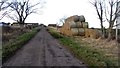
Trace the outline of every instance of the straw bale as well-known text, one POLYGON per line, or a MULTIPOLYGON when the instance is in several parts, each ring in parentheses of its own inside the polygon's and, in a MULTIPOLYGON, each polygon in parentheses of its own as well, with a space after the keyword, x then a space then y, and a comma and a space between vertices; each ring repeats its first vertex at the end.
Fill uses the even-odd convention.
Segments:
POLYGON ((100 37, 99 31, 95 29, 85 29, 85 37, 95 38, 96 39, 100 37))
POLYGON ((80 17, 79 15, 79 21, 81 22, 85 22, 85 18, 82 14, 80 17))
POLYGON ((73 21, 76 22, 80 21, 79 20, 79 16, 75 16, 73 21))
POLYGON ((88 28, 89 26, 88 27, 88 22, 82 22, 83 26, 83 28, 88 28))
MULTIPOLYGON (((73 21, 69 22, 70 27, 73 28, 82 28, 83 26, 81 22, 76 22, 73 21)), ((68 26, 68 25, 67 24, 67 26, 68 26)))
POLYGON ((70 21, 69 24, 71 28, 76 28, 76 23, 74 21, 70 21))
POLYGON ((83 26, 82 22, 76 22, 76 28, 83 28, 83 26))
POLYGON ((89 29, 85 29, 85 37, 90 37, 89 31, 90 33, 89 29))
POLYGON ((66 30, 65 33, 65 35, 70 36, 72 36, 71 30, 66 30))
POLYGON ((75 16, 71 16, 66 19, 65 22, 74 21, 74 19, 75 19, 79 16, 77 15, 73 15, 75 16))
POLYGON ((72 28, 71 31, 73 36, 84 36, 85 34, 85 30, 82 28, 72 28))

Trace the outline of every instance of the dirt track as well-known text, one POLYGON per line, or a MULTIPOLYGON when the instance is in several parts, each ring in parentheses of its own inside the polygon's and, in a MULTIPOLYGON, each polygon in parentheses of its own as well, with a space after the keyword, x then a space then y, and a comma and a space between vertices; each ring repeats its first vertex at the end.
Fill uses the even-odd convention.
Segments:
POLYGON ((2 65, 7 66, 83 66, 85 65, 73 56, 70 53, 70 52, 60 45, 58 41, 51 36, 46 30, 44 27, 39 33, 38 31, 38 34, 22 48, 12 57, 5 63, 2 65))

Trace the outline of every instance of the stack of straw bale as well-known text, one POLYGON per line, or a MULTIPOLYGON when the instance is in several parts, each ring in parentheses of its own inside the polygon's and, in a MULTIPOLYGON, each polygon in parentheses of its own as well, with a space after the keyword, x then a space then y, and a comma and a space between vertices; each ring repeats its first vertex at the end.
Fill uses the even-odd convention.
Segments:
POLYGON ((64 24, 60 30, 61 33, 65 35, 72 36, 84 36, 85 34, 85 28, 88 28, 88 22, 85 22, 85 17, 83 15, 79 16, 78 15, 74 15, 74 16, 69 17, 66 19, 64 24))

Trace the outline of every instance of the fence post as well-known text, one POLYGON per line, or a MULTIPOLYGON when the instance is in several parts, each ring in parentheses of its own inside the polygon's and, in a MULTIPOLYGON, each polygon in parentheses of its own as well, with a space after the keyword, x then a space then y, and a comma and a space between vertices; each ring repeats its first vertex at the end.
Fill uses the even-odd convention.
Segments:
POLYGON ((118 38, 118 29, 116 25, 116 41, 118 38))

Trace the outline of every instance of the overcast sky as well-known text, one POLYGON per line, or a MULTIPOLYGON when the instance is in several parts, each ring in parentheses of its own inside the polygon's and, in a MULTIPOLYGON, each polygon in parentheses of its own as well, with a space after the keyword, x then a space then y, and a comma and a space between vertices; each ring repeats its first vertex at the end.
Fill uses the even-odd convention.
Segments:
MULTIPOLYGON (((86 19, 86 23, 87 22, 89 23, 89 27, 93 27, 97 28, 100 27, 100 23, 94 7, 92 6, 94 5, 92 5, 88 2, 92 0, 45 0, 46 2, 45 6, 43 7, 45 8, 39 9, 42 11, 38 14, 40 15, 34 14, 30 15, 26 20, 26 22, 31 23, 35 23, 33 22, 38 23, 42 23, 46 25, 54 23, 55 24, 60 21, 58 20, 64 16, 68 16, 67 17, 75 15, 84 15, 86 19)), ((5 18, 4 18, 0 21, 8 22, 11 21, 9 22, 13 22, 12 20, 5 18)), ((105 27, 108 26, 108 23, 105 23, 104 25, 105 27)), ((34 2, 37 0, 31 0, 34 2)))

